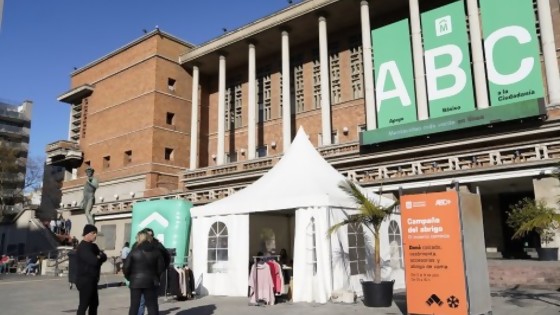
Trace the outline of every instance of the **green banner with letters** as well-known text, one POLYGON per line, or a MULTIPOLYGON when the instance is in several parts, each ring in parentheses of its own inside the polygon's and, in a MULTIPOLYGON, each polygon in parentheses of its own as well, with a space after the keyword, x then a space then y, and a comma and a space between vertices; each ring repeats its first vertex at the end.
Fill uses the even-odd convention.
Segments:
POLYGON ((475 109, 475 103, 472 80, 471 64, 464 4, 463 1, 457 1, 452 3, 424 13, 421 16, 425 56, 426 79, 428 95, 430 118, 435 118, 448 115, 471 111, 475 109))
POLYGON ((375 130, 370 130, 360 133, 360 146, 369 145, 398 140, 422 136, 480 126, 490 125, 520 119, 545 115, 546 111, 544 103, 544 99, 529 100, 506 106, 491 107, 484 109, 478 110, 425 120, 415 122, 398 126, 383 128, 375 130))
POLYGON ((504 105, 543 97, 544 93, 540 59, 539 44, 536 29, 536 20, 532 0, 480 0, 484 41, 490 101, 491 106, 504 105))
POLYGON ((408 18, 371 31, 374 55, 375 83, 376 103, 379 128, 398 125, 415 121, 417 120, 416 109, 416 100, 414 86, 413 66, 408 18))

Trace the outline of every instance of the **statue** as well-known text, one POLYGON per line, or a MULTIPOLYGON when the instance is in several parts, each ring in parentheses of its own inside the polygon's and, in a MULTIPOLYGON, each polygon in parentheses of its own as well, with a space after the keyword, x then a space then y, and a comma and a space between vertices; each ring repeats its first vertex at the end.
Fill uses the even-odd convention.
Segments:
POLYGON ((91 213, 93 207, 95 203, 95 192, 98 187, 98 180, 93 177, 94 169, 89 166, 85 171, 87 176, 87 180, 84 186, 83 198, 81 203, 81 207, 84 211, 88 223, 93 225, 95 224, 94 219, 91 213))

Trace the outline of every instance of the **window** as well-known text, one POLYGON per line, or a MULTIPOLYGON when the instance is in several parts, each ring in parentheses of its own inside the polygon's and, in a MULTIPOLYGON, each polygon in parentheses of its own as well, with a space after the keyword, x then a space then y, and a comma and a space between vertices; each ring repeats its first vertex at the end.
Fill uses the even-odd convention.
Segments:
POLYGON ((229 163, 233 163, 237 162, 238 159, 237 158, 238 156, 237 151, 233 151, 235 152, 230 152, 226 153, 226 162, 229 163))
POLYGON ((388 227, 388 231, 390 251, 391 256, 390 263, 392 268, 403 268, 402 254, 401 256, 402 250, 402 241, 400 228, 398 224, 395 220, 391 220, 388 227))
POLYGON ((271 70, 271 66, 267 65, 260 70, 257 75, 257 92, 258 114, 258 121, 260 122, 267 121, 272 119, 272 107, 271 109, 272 101, 272 89, 271 70))
POLYGON ((319 54, 318 50, 314 50, 312 59, 313 61, 313 103, 314 109, 322 108, 321 107, 321 72, 320 65, 319 54))
POLYGON ((266 157, 267 155, 267 146, 266 145, 258 147, 256 151, 257 151, 256 154, 257 152, 257 157, 266 157))
POLYGON ((172 78, 168 78, 168 89, 171 91, 175 91, 176 80, 172 78))
POLYGON ((100 227, 100 232, 98 233, 97 242, 100 248, 101 248, 105 250, 114 250, 115 248, 116 234, 116 226, 117 225, 114 224, 110 225, 104 225, 100 227))
POLYGON ((334 145, 339 143, 338 131, 333 131, 331 137, 331 144, 333 144, 334 145))
POLYGON ((208 273, 224 273, 228 271, 227 265, 228 257, 228 230, 226 225, 222 222, 218 221, 212 225, 209 232, 208 241, 208 255, 207 259, 208 265, 208 273))
POLYGON ((107 156, 103 157, 103 169, 108 169, 110 166, 110 156, 107 156))
POLYGON ((367 130, 367 126, 364 124, 360 125, 358 125, 357 128, 358 134, 367 130))
MULTIPOLYGON (((124 239, 123 237, 124 242, 129 242, 130 245, 131 237, 131 223, 125 223, 124 230, 124 239)), ((123 244, 124 246, 124 243, 123 244)))
POLYGON ((174 122, 175 114, 171 112, 167 112, 166 115, 166 124, 169 125, 174 125, 174 122))
POLYGON ((315 221, 312 217, 306 229, 306 257, 305 261, 307 262, 307 271, 312 272, 314 276, 317 274, 317 261, 316 244, 315 221))
POLYGON ((338 43, 333 43, 329 45, 330 47, 329 57, 330 77, 331 102, 333 104, 341 102, 341 91, 340 68, 340 64, 339 47, 338 43))
POLYGON ((350 69, 352 92, 352 99, 356 99, 364 97, 363 80, 363 53, 361 39, 361 35, 357 35, 350 37, 349 41, 350 61, 350 69))
POLYGON ((303 56, 300 54, 294 58, 293 63, 293 75, 294 79, 292 81, 294 86, 291 93, 294 93, 295 101, 292 103, 295 103, 295 109, 296 113, 301 113, 305 111, 304 100, 304 83, 303 60, 303 56))
POLYGON ((132 150, 129 150, 124 152, 124 163, 123 163, 125 166, 131 163, 132 161, 132 150))
POLYGON ((174 157, 174 149, 170 148, 165 148, 164 155, 165 160, 168 161, 173 161, 174 157))
POLYGON ((348 225, 347 235, 348 234, 349 261, 350 267, 350 274, 352 275, 365 274, 366 262, 366 254, 363 227, 361 223, 352 223, 348 225))

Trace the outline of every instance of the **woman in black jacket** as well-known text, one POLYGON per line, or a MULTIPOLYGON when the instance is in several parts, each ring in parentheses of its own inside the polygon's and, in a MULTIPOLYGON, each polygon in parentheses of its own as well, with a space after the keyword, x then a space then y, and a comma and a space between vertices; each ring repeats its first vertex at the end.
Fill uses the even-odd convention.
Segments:
POLYGON ((146 304, 149 314, 159 314, 159 309, 157 297, 157 289, 159 285, 160 275, 165 271, 164 258, 157 245, 149 234, 144 231, 142 231, 137 234, 135 245, 125 261, 123 268, 125 278, 130 282, 129 286, 130 290, 130 302, 129 315, 137 315, 139 309, 141 296, 144 295, 146 304))

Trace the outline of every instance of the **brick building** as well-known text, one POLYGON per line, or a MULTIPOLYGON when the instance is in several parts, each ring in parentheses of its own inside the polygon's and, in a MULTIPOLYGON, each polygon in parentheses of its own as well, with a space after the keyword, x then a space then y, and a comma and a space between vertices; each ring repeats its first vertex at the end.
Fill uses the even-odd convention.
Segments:
MULTIPOLYGON (((380 2, 339 0, 308 0, 296 4, 195 47, 158 29, 74 72, 71 79, 71 89, 58 99, 72 106, 69 139, 48 145, 47 154, 52 164, 65 166, 67 170, 60 210, 76 217, 78 227, 84 222, 77 205, 81 199, 85 167, 92 166, 100 180, 96 208, 98 224, 105 235, 100 241, 106 249, 118 251, 129 235, 131 204, 144 200, 164 198, 184 198, 198 205, 228 196, 256 180, 276 163, 288 147, 298 127, 303 126, 320 153, 343 174, 372 189, 382 186, 385 194, 395 197, 400 190, 406 193, 444 190, 454 183, 482 194, 488 252, 498 251, 510 258, 520 246, 510 241, 511 231, 505 226, 505 210, 522 196, 533 196, 554 205, 559 191, 558 180, 550 176, 560 155, 559 121, 560 89, 557 48, 560 38, 560 16, 558 0, 520 1, 535 10, 522 10, 535 31, 508 36, 518 40, 516 44, 533 43, 540 62, 533 62, 529 68, 539 76, 532 90, 497 97, 496 83, 505 70, 493 58, 491 24, 492 8, 486 1, 479 9, 475 0, 454 2, 445 0, 380 2), (442 28, 429 40, 432 14, 459 8, 459 24, 453 24, 463 46, 464 76, 436 71, 459 68, 452 56, 450 65, 439 65, 432 59, 438 52, 430 44, 452 30, 442 28), (438 80, 445 75, 454 76, 453 88, 460 81, 473 89, 461 102, 437 105, 438 80), (382 54, 397 58, 409 50, 400 66, 410 68, 402 83, 411 92, 407 105, 398 91, 391 63, 381 63, 382 54), (382 101, 399 98, 404 111, 413 111, 409 116, 388 118, 393 114, 381 108, 382 101), (444 119, 469 112, 481 114, 460 118, 468 123, 465 128, 446 127, 444 119), (515 98, 528 99, 530 111, 519 110, 500 103, 515 98), (382 31, 403 21, 402 36, 382 36, 382 31), (392 75, 392 86, 383 89, 382 68, 392 75), (434 132, 421 131, 435 127, 434 132)), ((514 72, 521 64, 517 63, 507 69, 514 72)))

